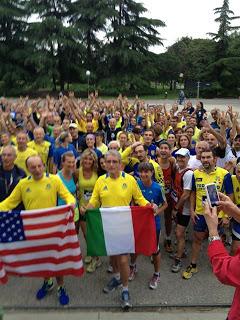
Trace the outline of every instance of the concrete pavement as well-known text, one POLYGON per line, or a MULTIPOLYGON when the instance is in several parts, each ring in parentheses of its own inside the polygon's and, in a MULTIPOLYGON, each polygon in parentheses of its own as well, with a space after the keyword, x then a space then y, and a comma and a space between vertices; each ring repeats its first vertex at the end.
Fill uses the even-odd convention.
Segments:
POLYGON ((225 320, 227 315, 227 309, 215 309, 213 310, 189 310, 191 311, 183 310, 174 310, 168 311, 164 310, 153 312, 130 312, 126 313, 120 312, 81 312, 77 311, 71 312, 67 311, 49 312, 38 312, 40 313, 32 312, 27 313, 19 312, 9 312, 5 314, 3 320, 43 320, 41 319, 50 320, 66 320, 64 319, 73 320, 136 320, 201 320, 225 320))

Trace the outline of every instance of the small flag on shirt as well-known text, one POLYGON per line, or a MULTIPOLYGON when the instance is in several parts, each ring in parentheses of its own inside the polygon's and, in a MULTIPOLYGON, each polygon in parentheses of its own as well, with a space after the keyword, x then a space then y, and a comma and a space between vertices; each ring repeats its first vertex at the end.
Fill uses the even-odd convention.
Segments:
POLYGON ((118 207, 94 209, 88 210, 86 215, 87 223, 87 254, 90 256, 106 256, 130 253, 135 253, 149 256, 157 251, 156 228, 153 210, 151 207, 136 207, 118 207))
POLYGON ((13 275, 35 277, 52 277, 70 275, 81 276, 84 270, 79 242, 75 229, 71 206, 67 205, 54 208, 46 209, 23 211, 0 212, 0 282, 4 283, 7 282, 7 275, 13 275))

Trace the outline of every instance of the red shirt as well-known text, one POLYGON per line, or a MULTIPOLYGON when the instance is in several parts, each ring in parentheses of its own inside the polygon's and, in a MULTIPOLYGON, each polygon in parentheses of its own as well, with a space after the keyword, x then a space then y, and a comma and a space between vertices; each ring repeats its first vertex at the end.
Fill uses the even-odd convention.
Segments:
POLYGON ((216 276, 223 284, 230 285, 236 287, 236 288, 232 304, 228 316, 228 320, 240 320, 240 249, 239 247, 235 256, 230 256, 229 254, 220 240, 216 240, 211 242, 208 247, 208 255, 210 259, 213 269, 213 271, 216 276))

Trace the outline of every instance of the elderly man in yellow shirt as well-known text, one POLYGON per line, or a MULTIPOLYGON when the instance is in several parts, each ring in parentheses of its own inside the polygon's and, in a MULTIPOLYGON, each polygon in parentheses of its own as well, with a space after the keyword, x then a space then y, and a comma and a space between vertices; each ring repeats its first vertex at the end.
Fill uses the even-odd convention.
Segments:
MULTIPOLYGON (((134 177, 122 171, 121 170, 121 156, 119 152, 115 150, 110 150, 105 155, 107 174, 99 177, 96 183, 91 197, 86 208, 112 207, 123 206, 128 206, 133 199, 136 204, 143 206, 151 204, 144 198, 140 189, 134 177)), ((122 303, 122 308, 126 310, 131 306, 130 297, 128 289, 129 266, 128 261, 128 253, 122 255, 114 256, 112 258, 114 276, 103 290, 105 293, 109 293, 114 290, 122 284, 123 285, 121 297, 122 303)))
POLYGON ((36 155, 37 155, 37 151, 33 150, 32 148, 28 147, 27 142, 28 144, 28 138, 27 134, 23 131, 22 131, 18 133, 16 138, 17 144, 17 148, 16 153, 17 151, 17 156, 15 162, 15 164, 23 170, 27 174, 25 175, 30 175, 30 173, 27 168, 26 165, 26 159, 31 156, 36 155))
MULTIPOLYGON (((0 211, 9 211, 16 207, 18 204, 22 202, 26 210, 41 209, 55 207, 57 203, 58 196, 65 200, 66 204, 70 204, 75 205, 75 199, 72 195, 66 188, 58 176, 44 173, 44 165, 40 156, 36 155, 37 156, 31 156, 27 159, 26 164, 28 170, 31 175, 21 180, 12 192, 10 196, 0 203, 0 211)), ((64 286, 64 282, 63 277, 57 277, 58 289, 58 298, 61 305, 67 305, 69 302, 69 297, 64 286)), ((52 290, 54 285, 52 279, 44 279, 44 282, 42 286, 38 291, 36 296, 39 300, 44 298, 48 292, 52 290)))
POLYGON ((53 151, 50 142, 44 140, 44 137, 45 133, 43 128, 41 127, 35 127, 33 131, 34 139, 28 143, 28 147, 29 147, 36 151, 41 158, 43 162, 47 172, 52 172, 53 160, 53 151))

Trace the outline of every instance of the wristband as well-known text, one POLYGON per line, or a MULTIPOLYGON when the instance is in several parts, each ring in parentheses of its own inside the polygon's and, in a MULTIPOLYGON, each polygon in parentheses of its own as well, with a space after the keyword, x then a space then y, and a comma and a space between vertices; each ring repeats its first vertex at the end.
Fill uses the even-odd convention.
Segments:
POLYGON ((209 236, 208 239, 209 243, 213 242, 211 241, 221 240, 220 236, 216 235, 217 236, 209 236))

